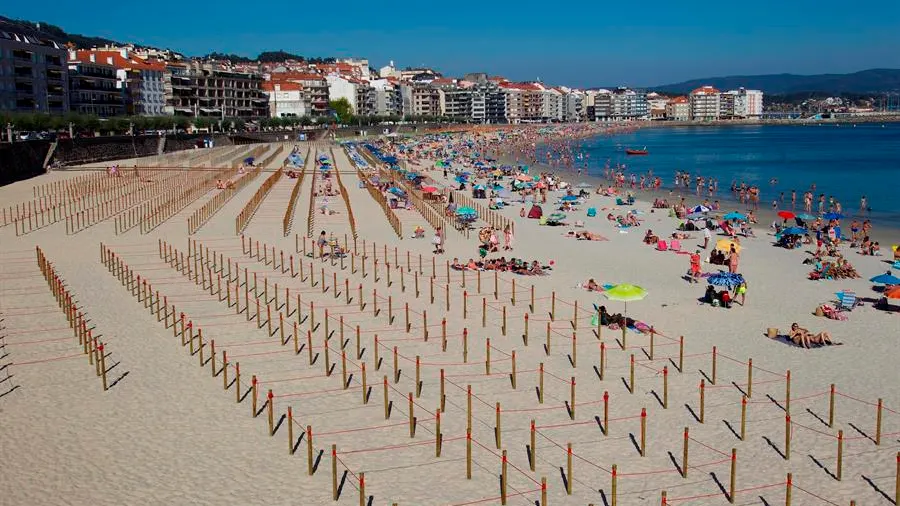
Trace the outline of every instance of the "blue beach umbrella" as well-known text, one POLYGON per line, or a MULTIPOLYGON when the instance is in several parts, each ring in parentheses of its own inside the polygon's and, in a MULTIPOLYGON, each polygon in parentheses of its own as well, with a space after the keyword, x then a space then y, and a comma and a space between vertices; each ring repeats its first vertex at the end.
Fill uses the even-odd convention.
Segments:
POLYGON ((457 208, 456 214, 461 216, 468 215, 475 215, 477 214, 475 210, 471 207, 465 206, 458 209, 457 208))
POLYGON ((702 213, 698 212, 694 212, 694 213, 689 214, 685 217, 689 220, 694 221, 700 220, 705 218, 705 217, 702 213))
POLYGON ((724 214, 724 219, 727 220, 737 220, 741 221, 746 220, 746 216, 744 214, 737 212, 731 212, 725 215, 724 214))
POLYGON ((833 212, 824 213, 823 218, 827 220, 839 220, 843 218, 844 217, 842 214, 833 212))
POLYGON ((900 278, 897 277, 890 274, 889 272, 883 274, 875 276, 870 278, 870 282, 877 284, 892 285, 900 285, 900 278))
POLYGON ((691 209, 691 213, 706 213, 710 211, 710 208, 706 206, 701 205, 697 205, 691 209))
POLYGON ((815 217, 809 214, 805 213, 801 213, 796 216, 796 218, 798 218, 802 220, 811 220, 815 219, 815 217))
POLYGON ((717 286, 723 286, 729 288, 729 289, 744 283, 745 281, 741 274, 725 272, 724 271, 711 275, 707 280, 710 285, 717 286))
POLYGON ((782 231, 782 235, 803 235, 807 233, 807 231, 805 228, 797 227, 788 227, 782 231))
POLYGON ((564 196, 559 200, 566 202, 577 201, 578 199, 578 197, 573 195, 566 195, 568 196, 564 196))

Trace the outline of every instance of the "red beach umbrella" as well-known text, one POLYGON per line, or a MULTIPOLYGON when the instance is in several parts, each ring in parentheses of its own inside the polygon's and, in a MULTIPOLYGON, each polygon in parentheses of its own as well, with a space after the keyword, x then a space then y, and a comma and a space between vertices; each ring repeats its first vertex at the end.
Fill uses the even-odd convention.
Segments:
POLYGON ((424 193, 433 193, 437 191, 437 188, 433 186, 424 186, 423 185, 422 190, 424 193))
POLYGON ((776 214, 780 217, 787 220, 788 219, 792 219, 796 217, 795 213, 788 211, 780 211, 776 214))

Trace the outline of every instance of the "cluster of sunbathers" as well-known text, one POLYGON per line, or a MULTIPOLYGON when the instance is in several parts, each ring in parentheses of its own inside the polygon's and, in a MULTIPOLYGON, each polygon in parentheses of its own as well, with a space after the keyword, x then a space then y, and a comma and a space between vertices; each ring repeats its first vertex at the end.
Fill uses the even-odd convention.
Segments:
POLYGON ((843 258, 839 256, 833 261, 817 261, 814 270, 809 273, 809 279, 813 280, 826 279, 854 279, 860 277, 853 266, 843 258))
POLYGON ((542 265, 536 260, 530 261, 514 258, 507 259, 504 257, 496 259, 488 259, 481 261, 476 261, 470 258, 467 263, 461 263, 458 258, 454 258, 451 267, 455 270, 492 270, 504 272, 510 272, 522 275, 543 275, 553 268, 551 265, 542 265))

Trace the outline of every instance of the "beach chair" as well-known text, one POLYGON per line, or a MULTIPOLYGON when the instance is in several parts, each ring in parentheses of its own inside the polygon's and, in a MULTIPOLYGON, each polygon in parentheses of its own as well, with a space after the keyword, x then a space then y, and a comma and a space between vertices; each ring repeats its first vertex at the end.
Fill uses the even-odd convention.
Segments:
POLYGON ((837 309, 840 310, 851 311, 858 303, 857 297, 854 291, 850 290, 843 290, 843 291, 835 293, 838 302, 837 309))
POLYGON ((597 212, 596 208, 592 207, 591 207, 587 209, 587 217, 596 217, 597 212))
POLYGON ((541 216, 539 220, 539 225, 547 225, 547 217, 545 216, 541 216))
POLYGON ((621 198, 617 198, 616 201, 616 205, 623 206, 621 205, 625 205, 625 203, 621 198))

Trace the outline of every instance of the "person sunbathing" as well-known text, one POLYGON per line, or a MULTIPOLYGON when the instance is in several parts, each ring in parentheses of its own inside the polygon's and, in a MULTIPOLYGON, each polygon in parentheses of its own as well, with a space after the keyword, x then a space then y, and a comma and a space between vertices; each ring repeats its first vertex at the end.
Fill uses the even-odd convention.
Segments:
POLYGON ((459 258, 454 257, 450 267, 456 270, 461 270, 464 268, 462 264, 461 265, 458 259, 459 258))
POLYGON ((645 244, 649 244, 651 245, 656 244, 659 240, 658 236, 654 235, 652 230, 648 229, 644 237, 643 241, 645 244))
POLYGON ((590 278, 584 286, 585 289, 589 291, 600 291, 601 288, 599 284, 592 278, 590 278))
POLYGON ((576 239, 579 240, 600 241, 604 240, 602 236, 588 231, 580 231, 575 234, 576 239))
POLYGON ((788 336, 795 345, 804 347, 808 349, 813 345, 842 345, 843 343, 833 341, 829 332, 827 331, 823 331, 813 335, 809 330, 801 327, 795 322, 791 326, 791 330, 788 336))

